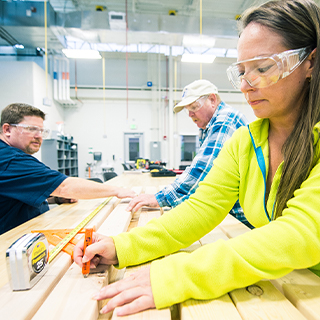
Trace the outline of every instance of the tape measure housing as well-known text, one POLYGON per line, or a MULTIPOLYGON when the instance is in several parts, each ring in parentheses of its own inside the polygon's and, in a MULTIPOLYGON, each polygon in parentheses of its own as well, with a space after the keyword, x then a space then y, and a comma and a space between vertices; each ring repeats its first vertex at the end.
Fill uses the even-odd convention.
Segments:
POLYGON ((6 251, 6 262, 10 285, 13 291, 24 290, 32 288, 48 270, 49 264, 59 253, 68 242, 113 198, 109 197, 92 212, 80 223, 57 245, 49 252, 48 248, 49 248, 48 242, 44 234, 40 232, 25 234, 13 243, 6 251))
POLYGON ((47 240, 42 233, 30 233, 24 235, 14 242, 6 251, 6 262, 10 285, 13 291, 24 290, 28 290, 34 286, 48 270, 48 248, 49 248, 47 240))

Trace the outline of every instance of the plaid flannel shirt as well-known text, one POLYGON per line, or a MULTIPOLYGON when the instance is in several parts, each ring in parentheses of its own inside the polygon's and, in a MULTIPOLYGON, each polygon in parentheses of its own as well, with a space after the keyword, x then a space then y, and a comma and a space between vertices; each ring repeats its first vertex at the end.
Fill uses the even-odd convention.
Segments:
MULTIPOLYGON (((210 170, 213 164, 213 160, 217 157, 225 141, 230 138, 235 131, 241 126, 247 125, 248 121, 243 114, 227 105, 223 102, 221 102, 205 129, 200 129, 199 135, 200 147, 198 154, 196 155, 191 164, 174 182, 155 194, 157 201, 161 207, 174 207, 190 197, 190 195, 194 193, 199 184, 199 182, 203 180, 210 170)), ((237 201, 230 212, 234 216, 242 222, 248 225, 246 218, 244 216, 243 211, 238 201, 237 201)))

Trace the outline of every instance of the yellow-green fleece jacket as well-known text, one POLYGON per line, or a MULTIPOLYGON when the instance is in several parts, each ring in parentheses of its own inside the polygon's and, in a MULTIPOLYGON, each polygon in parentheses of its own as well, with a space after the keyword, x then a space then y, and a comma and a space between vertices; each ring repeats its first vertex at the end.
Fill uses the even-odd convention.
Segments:
MULTIPOLYGON (((231 139, 226 142, 208 175, 199 186, 195 194, 186 201, 157 219, 152 220, 144 227, 138 227, 129 232, 114 237, 120 268, 141 263, 170 254, 190 245, 217 226, 226 216, 238 198, 248 221, 256 228, 228 241, 222 240, 204 246, 191 253, 178 253, 151 263, 151 282, 156 308, 163 308, 188 299, 210 299, 218 297, 234 289, 244 287, 263 279, 272 279, 281 277, 296 269, 313 267, 313 271, 319 275, 320 249, 320 160, 315 160, 315 164, 308 177, 294 193, 294 197, 287 202, 287 207, 276 221, 269 222, 264 209, 264 195, 265 189, 263 177, 259 167, 249 132, 248 127, 241 127, 234 134, 231 139)), ((268 132, 269 120, 260 119, 250 124, 250 130, 257 147, 261 146, 268 174, 269 161, 268 132)), ((281 163, 274 177, 266 207, 270 218, 282 169, 281 163)), ((320 123, 314 128, 315 142, 318 142, 320 123)))

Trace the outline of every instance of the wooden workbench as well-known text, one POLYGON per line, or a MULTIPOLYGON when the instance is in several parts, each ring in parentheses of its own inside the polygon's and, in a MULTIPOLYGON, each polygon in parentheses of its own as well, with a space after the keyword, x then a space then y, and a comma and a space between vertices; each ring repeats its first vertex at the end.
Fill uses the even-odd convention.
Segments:
MULTIPOLYGON (((62 251, 50 264, 49 270, 31 290, 18 292, 13 292, 9 286, 5 260, 5 251, 13 242, 24 234, 36 229, 73 228, 106 199, 95 199, 93 200, 82 200, 75 204, 65 204, 55 208, 40 216, 0 236, 0 319, 21 320, 31 319, 35 320, 42 319, 80 319, 84 320, 99 319, 118 319, 112 313, 105 315, 98 315, 102 304, 90 299, 90 297, 104 285, 127 276, 139 267, 117 270, 112 267, 98 267, 95 273, 91 273, 88 278, 84 279, 78 266, 73 263, 71 257, 62 251)), ((215 300, 202 301, 190 300, 163 310, 149 310, 135 315, 122 318, 135 320, 144 319, 184 320, 199 319, 228 319, 232 320, 249 319, 320 319, 320 279, 308 270, 297 270, 280 279, 271 281, 261 281, 254 285, 246 288, 235 290, 215 300)), ((108 235, 113 235, 147 223, 150 219, 158 217, 163 213, 163 209, 143 209, 132 215, 124 210, 128 203, 128 199, 121 200, 113 198, 93 219, 87 226, 95 226, 99 232, 108 235)), ((107 182, 107 184, 132 188, 138 193, 154 193, 173 181, 174 177, 160 178, 152 178, 149 173, 137 174, 128 173, 117 177, 107 182)), ((232 238, 251 230, 229 215, 220 225, 199 241, 184 250, 191 251, 203 245, 222 239, 232 238)))

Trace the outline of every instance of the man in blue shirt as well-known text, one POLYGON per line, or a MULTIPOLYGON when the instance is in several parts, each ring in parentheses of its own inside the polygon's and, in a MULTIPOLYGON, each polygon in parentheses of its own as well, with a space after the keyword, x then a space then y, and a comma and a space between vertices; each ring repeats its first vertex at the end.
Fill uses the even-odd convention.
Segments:
POLYGON ((57 171, 52 170, 34 157, 32 155, 39 150, 43 139, 48 135, 49 130, 43 128, 43 122, 45 118, 45 114, 40 110, 29 105, 25 104, 16 103, 8 106, 1 112, 0 143, 0 234, 5 232, 49 210, 48 203, 46 199, 51 196, 69 199, 81 199, 102 198, 112 196, 116 196, 120 198, 132 197, 136 194, 130 190, 106 185, 74 177, 69 177, 57 171))
MULTIPOLYGON (((137 211, 141 206, 158 207, 174 207, 190 197, 195 191, 199 184, 205 177, 212 167, 213 161, 217 156, 226 140, 230 138, 237 128, 248 123, 244 115, 224 103, 219 96, 217 87, 207 80, 197 80, 186 86, 183 90, 182 95, 182 99, 174 108, 175 113, 185 109, 189 116, 200 129, 199 133, 200 141, 200 150, 193 160, 190 166, 171 184, 167 186, 155 195, 145 194, 140 195, 131 200, 126 210, 137 211)), ((237 202, 230 213, 242 222, 248 225, 247 221, 244 216, 243 211, 238 202, 237 202)))

